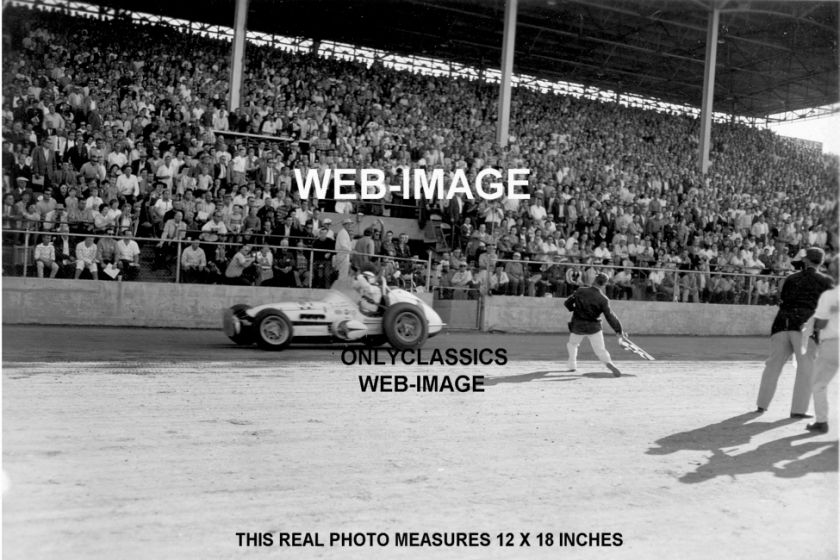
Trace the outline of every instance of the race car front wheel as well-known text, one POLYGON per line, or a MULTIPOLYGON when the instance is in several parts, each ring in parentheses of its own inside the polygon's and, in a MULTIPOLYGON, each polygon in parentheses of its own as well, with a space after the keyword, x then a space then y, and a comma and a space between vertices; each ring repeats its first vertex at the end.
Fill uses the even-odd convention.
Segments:
POLYGON ((254 330, 256 337, 257 343, 261 348, 269 350, 282 350, 290 344, 293 336, 293 326, 285 314, 279 311, 263 310, 257 316, 254 322, 254 330))
POLYGON ((383 320, 383 329, 386 337, 391 346, 400 350, 407 350, 419 348, 424 344, 428 336, 428 326, 424 315, 418 307, 409 303, 398 303, 387 308, 383 320))

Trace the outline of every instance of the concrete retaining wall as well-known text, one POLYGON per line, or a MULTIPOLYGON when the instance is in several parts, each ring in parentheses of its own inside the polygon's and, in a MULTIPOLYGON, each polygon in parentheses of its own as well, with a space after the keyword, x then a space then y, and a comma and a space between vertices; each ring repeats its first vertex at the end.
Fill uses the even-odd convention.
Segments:
MULTIPOLYGON (((2 283, 3 303, 2 314, 4 324, 38 324, 161 327, 216 329, 221 327, 221 313, 223 309, 237 303, 253 305, 285 301, 304 301, 321 299, 328 290, 213 285, 94 281, 90 280, 56 280, 32 278, 7 278, 2 283)), ((431 304, 432 294, 421 294, 421 298, 431 304)))
MULTIPOLYGON (((195 328, 219 328, 221 309, 236 303, 255 305, 275 301, 302 301, 322 299, 326 290, 183 284, 57 280, 7 277, 3 279, 3 322, 7 324, 48 324, 195 328)), ((683 335, 767 335, 777 308, 769 306, 748 306, 631 301, 613 301, 612 307, 630 333, 637 334, 683 335)), ((567 325, 570 315, 563 306, 563 299, 490 296, 485 299, 481 323, 482 330, 518 333, 568 333, 567 325)), ((466 300, 434 301, 435 308, 451 329, 474 329, 478 312, 477 302, 466 300)), ((431 294, 422 294, 422 298, 430 303, 431 294)))
POLYGON ((3 278, 3 323, 160 327, 199 328, 221 328, 221 310, 236 303, 255 305, 275 301, 302 301, 321 298, 325 290, 273 288, 258 288, 235 286, 133 282, 115 282, 26 278, 3 278))
MULTIPOLYGON (((757 306, 631 301, 612 301, 611 307, 630 334, 671 335, 741 335, 762 336, 769 335, 771 324, 777 310, 776 306, 757 306)), ((500 296, 490 296, 485 299, 482 321, 482 330, 517 333, 568 333, 567 324, 571 315, 563 306, 564 298, 531 298, 500 296)), ((605 330, 611 332, 610 328, 605 325, 605 330)))
POLYGON ((478 328, 478 313, 479 309, 477 300, 438 300, 434 302, 434 309, 441 317, 447 328, 456 330, 469 329, 473 330, 478 328))

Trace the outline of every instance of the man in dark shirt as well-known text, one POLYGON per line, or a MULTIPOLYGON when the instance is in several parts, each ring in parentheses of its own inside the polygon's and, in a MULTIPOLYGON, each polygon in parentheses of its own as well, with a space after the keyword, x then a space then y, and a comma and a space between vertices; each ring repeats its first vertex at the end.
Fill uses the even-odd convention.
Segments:
POLYGON ((821 294, 833 286, 832 278, 817 271, 824 258, 823 249, 813 247, 808 249, 802 261, 803 269, 785 279, 781 290, 779 308, 771 329, 771 351, 763 372, 757 400, 757 413, 762 413, 767 410, 775 392, 779 376, 784 365, 793 353, 796 357, 797 368, 791 409, 791 418, 810 418, 808 411, 811 399, 813 379, 813 367, 816 344, 809 340, 806 352, 802 351, 801 328, 814 312, 821 294))
POLYGON ((567 309, 572 312, 572 318, 569 324, 570 335, 567 347, 569 356, 568 363, 570 371, 576 371, 578 347, 584 339, 588 338, 591 346, 596 355, 609 369, 615 377, 621 377, 621 372, 612 362, 611 357, 605 347, 600 318, 602 314, 618 336, 622 336, 623 330, 620 321, 610 309, 609 300, 603 292, 609 280, 608 275, 599 272, 595 277, 593 287, 582 287, 576 290, 564 303, 567 309))
POLYGON ((335 247, 335 240, 328 237, 328 228, 325 226, 321 226, 318 233, 318 237, 312 242, 312 248, 320 250, 314 252, 313 259, 315 282, 314 287, 323 288, 329 288, 332 283, 332 258, 335 247))

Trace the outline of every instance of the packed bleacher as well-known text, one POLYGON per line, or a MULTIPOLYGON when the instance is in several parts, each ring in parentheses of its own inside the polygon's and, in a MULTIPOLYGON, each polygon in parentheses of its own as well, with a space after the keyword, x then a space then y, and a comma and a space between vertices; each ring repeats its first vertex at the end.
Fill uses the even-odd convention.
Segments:
POLYGON ((230 44, 163 25, 139 24, 126 19, 100 20, 9 6, 4 10, 3 107, 4 247, 34 246, 35 274, 47 276, 136 279, 179 266, 181 280, 326 287, 331 280, 330 257, 337 226, 325 214, 416 220, 421 230, 438 224, 444 242, 405 238, 381 221, 357 233, 362 262, 373 262, 399 281, 422 285, 428 256, 433 262, 431 283, 444 298, 463 293, 566 296, 600 270, 609 271, 611 297, 773 304, 779 277, 793 270, 798 255, 809 245, 837 253, 838 160, 790 143, 769 131, 740 124, 714 124, 710 173, 701 177, 697 168, 698 119, 518 88, 513 93, 509 146, 495 144, 497 85, 457 78, 433 77, 372 64, 334 60, 248 45, 241 108, 227 108, 230 44), (412 169, 465 170, 470 179, 487 167, 529 169, 528 200, 413 200, 390 192, 383 201, 301 200, 293 175, 294 169, 379 168, 393 184, 412 169), (141 257, 148 257, 150 271, 140 272, 141 257))

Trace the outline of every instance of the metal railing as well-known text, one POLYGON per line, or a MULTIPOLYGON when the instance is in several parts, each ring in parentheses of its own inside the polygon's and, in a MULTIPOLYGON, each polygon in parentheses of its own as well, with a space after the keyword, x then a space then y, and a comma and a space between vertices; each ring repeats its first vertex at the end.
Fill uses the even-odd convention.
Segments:
MULTIPOLYGON (((256 250, 266 244, 272 254, 272 276, 281 262, 294 261, 293 268, 301 279, 300 287, 328 288, 336 272, 332 262, 334 255, 345 254, 348 261, 360 264, 369 263, 387 277, 389 282, 413 291, 433 291, 442 299, 477 299, 489 295, 509 295, 529 297, 568 297, 576 288, 590 284, 598 272, 606 272, 610 278, 605 290, 611 299, 757 304, 775 304, 785 275, 711 270, 690 270, 678 268, 612 265, 565 261, 486 258, 486 274, 471 266, 472 278, 464 286, 450 283, 456 271, 445 271, 443 265, 434 266, 431 253, 424 259, 394 257, 380 254, 362 256, 358 253, 314 248, 304 245, 281 244, 264 243, 259 234, 236 242, 197 240, 210 270, 212 262, 217 270, 203 281, 213 283, 227 283, 225 271, 220 269, 245 242, 256 250), (508 270, 511 263, 522 264, 522 277, 509 277, 506 285, 490 286, 497 264, 508 270), (623 274, 621 282, 615 282, 618 273, 623 274)), ((3 234, 3 275, 28 277, 33 274, 34 248, 43 234, 67 243, 67 253, 62 252, 66 267, 75 266, 75 246, 87 236, 96 239, 132 239, 141 247, 141 255, 138 264, 144 280, 185 282, 182 265, 183 252, 194 240, 186 238, 161 242, 159 238, 16 229, 4 229, 3 234), (156 268, 168 269, 163 273, 156 272, 156 268)), ((252 285, 261 285, 260 274, 253 274, 252 285)), ((108 263, 98 256, 100 268, 108 263)), ((200 232, 188 232, 187 236, 198 236, 200 232)), ((62 276, 69 276, 69 270, 64 270, 62 276)))
MULTIPOLYGON (((209 241, 197 239, 199 232, 188 232, 184 238, 163 241, 157 238, 65 232, 5 229, 3 233, 3 275, 31 277, 36 244, 44 235, 59 239, 64 263, 60 263, 62 277, 70 276, 69 267, 76 268, 75 247, 86 238, 115 240, 128 239, 135 241, 141 250, 138 262, 139 272, 145 272, 143 279, 184 283, 182 261, 184 249, 196 241, 204 252, 208 270, 213 271, 212 262, 217 270, 212 275, 205 275, 210 283, 229 283, 224 270, 219 270, 220 254, 224 255, 225 264, 245 244, 251 245, 254 252, 266 245, 272 254, 272 274, 280 259, 293 258, 295 262, 294 270, 302 274, 306 281, 299 287, 314 288, 329 288, 336 273, 332 262, 335 255, 346 256, 346 270, 353 264, 360 266, 369 264, 382 273, 391 284, 416 292, 429 291, 431 275, 431 254, 426 260, 377 254, 372 255, 302 246, 263 243, 256 234, 250 239, 235 242, 223 241, 209 241), (168 273, 154 274, 158 268, 164 268, 168 273), (67 252, 62 251, 66 239, 67 252), (195 239, 187 238, 194 233, 195 239), (317 277, 319 286, 314 284, 317 277), (23 244, 16 243, 19 238, 23 244), (302 255, 304 262, 299 262, 302 255)), ((116 257, 97 253, 96 263, 101 270, 116 257)), ((253 274, 253 285, 261 285, 258 274, 253 274)), ((252 273, 258 273, 256 261, 247 267, 255 267, 252 273)), ((99 279, 106 280, 105 275, 99 275, 99 279)))
POLYGON ((611 265, 566 261, 541 261, 506 259, 498 258, 491 262, 495 264, 520 263, 524 271, 519 288, 513 290, 513 283, 509 283, 510 288, 507 295, 567 297, 579 287, 591 284, 596 273, 603 272, 610 277, 606 290, 607 296, 613 299, 620 299, 714 303, 775 304, 785 275, 761 273, 764 269, 752 269, 756 272, 735 272, 719 270, 701 270, 681 268, 677 265, 666 267, 654 267, 611 265), (616 273, 627 271, 619 284, 615 282, 616 273), (568 272, 577 269, 577 274, 568 272))

